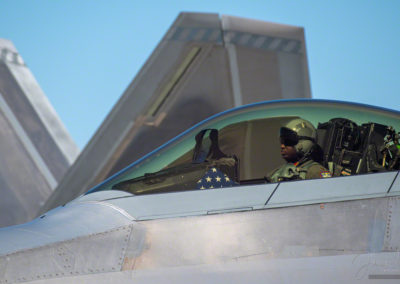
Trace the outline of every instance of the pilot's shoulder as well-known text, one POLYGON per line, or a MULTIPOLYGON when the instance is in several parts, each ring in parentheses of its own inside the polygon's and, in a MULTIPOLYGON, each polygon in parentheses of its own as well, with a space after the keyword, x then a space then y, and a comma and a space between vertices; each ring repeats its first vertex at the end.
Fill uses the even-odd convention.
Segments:
POLYGON ((286 163, 282 165, 280 165, 280 166, 273 169, 274 170, 269 171, 265 177, 266 178, 268 182, 277 182, 279 177, 280 177, 285 170, 288 165, 286 163))
POLYGON ((271 179, 274 174, 276 174, 280 169, 281 171, 282 166, 275 168, 267 173, 265 177, 269 180, 270 179, 271 179))
POLYGON ((316 162, 309 167, 306 177, 306 179, 326 178, 332 177, 332 175, 329 170, 328 170, 320 164, 316 162))

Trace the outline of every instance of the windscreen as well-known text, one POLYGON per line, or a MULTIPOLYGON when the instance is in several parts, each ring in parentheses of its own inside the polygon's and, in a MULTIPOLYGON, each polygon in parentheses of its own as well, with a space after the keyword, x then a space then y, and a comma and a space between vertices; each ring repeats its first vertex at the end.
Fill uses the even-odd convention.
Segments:
POLYGON ((219 187, 238 186, 250 183, 264 182, 266 174, 285 163, 280 154, 279 130, 292 120, 300 118, 309 121, 315 128, 319 135, 318 141, 324 149, 325 164, 327 168, 329 163, 346 163, 348 160, 338 160, 340 154, 357 164, 351 165, 350 174, 361 173, 374 170, 396 170, 397 164, 389 168, 389 163, 394 163, 391 155, 396 153, 383 149, 390 146, 398 147, 396 136, 400 130, 400 114, 397 112, 355 104, 313 100, 311 101, 288 101, 261 103, 235 109, 215 116, 197 125, 135 163, 90 191, 109 190, 123 190, 136 194, 146 194, 166 192, 214 188, 219 187), (376 148, 368 150, 368 158, 375 150, 376 167, 360 168, 362 159, 366 159, 365 152, 373 141, 376 148), (358 141, 356 146, 350 141, 358 141))

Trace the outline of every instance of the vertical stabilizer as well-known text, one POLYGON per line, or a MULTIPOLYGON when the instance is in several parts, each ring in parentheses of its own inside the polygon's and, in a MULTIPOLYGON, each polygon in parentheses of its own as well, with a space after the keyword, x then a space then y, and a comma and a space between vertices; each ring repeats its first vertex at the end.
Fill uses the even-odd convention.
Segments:
POLYGON ((12 43, 4 39, 0 39, 0 140, 0 190, 3 197, 0 202, 0 226, 10 225, 27 221, 33 218, 44 202, 55 188, 69 167, 77 157, 79 150, 72 140, 46 97, 37 82, 12 43))

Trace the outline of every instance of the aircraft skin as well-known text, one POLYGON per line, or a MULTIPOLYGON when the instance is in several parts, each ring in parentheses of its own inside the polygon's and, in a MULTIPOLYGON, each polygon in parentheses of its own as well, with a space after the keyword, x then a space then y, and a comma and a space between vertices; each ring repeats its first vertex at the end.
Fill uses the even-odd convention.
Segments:
MULTIPOLYGON (((293 111, 293 115, 311 119, 317 112, 329 117, 332 110, 344 117, 344 112, 351 111, 362 121, 387 119, 396 130, 400 129, 400 113, 368 106, 331 101, 298 100, 259 103, 239 108, 214 116, 190 129, 175 139, 139 160, 84 195, 25 224, 0 229, 0 283, 257 283, 383 283, 400 283, 400 184, 399 169, 323 179, 262 183, 246 178, 262 171, 257 168, 250 171, 245 158, 257 160, 261 154, 257 150, 256 155, 239 154, 239 162, 246 166, 240 168, 240 185, 209 190, 197 190, 191 187, 176 191, 168 184, 164 193, 154 186, 169 181, 170 176, 163 176, 155 172, 138 178, 135 173, 158 163, 162 169, 174 163, 165 160, 190 141, 199 130, 212 126, 219 127, 221 149, 230 130, 253 121, 262 122, 258 116, 265 112, 269 124, 277 120, 273 113, 280 113, 279 119, 287 119, 287 111, 293 111), (138 185, 146 185, 155 192, 146 192, 138 185), (240 115, 246 119, 228 125, 240 115), (129 190, 121 186, 128 181, 129 190)), ((269 133, 265 139, 277 139, 277 133, 269 133)), ((272 154, 276 149, 260 149, 272 154)), ((257 124, 252 124, 253 131, 257 124)))

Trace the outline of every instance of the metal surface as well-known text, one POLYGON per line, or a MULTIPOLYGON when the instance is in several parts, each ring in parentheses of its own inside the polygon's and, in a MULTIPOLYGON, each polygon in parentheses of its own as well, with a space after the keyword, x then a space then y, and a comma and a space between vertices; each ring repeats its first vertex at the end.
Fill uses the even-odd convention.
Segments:
POLYGON ((389 197, 391 195, 396 195, 400 193, 400 172, 399 172, 396 177, 396 178, 393 183, 389 191, 388 192, 389 197))
POLYGON ((0 109, 14 131, 16 135, 19 139, 29 155, 32 159, 39 171, 41 175, 43 175, 46 180, 51 188, 53 189, 57 186, 57 181, 47 166, 42 157, 34 145, 14 114, 5 101, 1 93, 0 94, 0 109))
POLYGON ((325 204, 323 208, 318 205, 303 206, 207 216, 156 220, 141 223, 146 227, 146 238, 147 248, 140 257, 135 260, 135 269, 153 269, 159 267, 174 267, 212 263, 219 263, 235 259, 250 260, 278 258, 292 258, 376 252, 375 242, 368 237, 376 228, 381 236, 380 241, 381 249, 384 238, 384 233, 379 226, 373 226, 375 219, 385 223, 387 216, 387 199, 375 199, 325 204), (340 230, 336 227, 340 223, 340 230))
POLYGON ((115 190, 110 191, 98 192, 92 194, 84 195, 83 195, 72 201, 67 204, 69 204, 81 202, 94 201, 105 201, 111 199, 127 197, 129 197, 133 196, 133 194, 123 191, 115 190))
POLYGON ((0 190, 2 198, 0 200, 0 226, 12 225, 25 222, 32 219, 36 214, 42 203, 50 194, 51 188, 45 178, 41 173, 37 166, 30 157, 29 154, 7 119, 0 111, 0 137, 4 138, 0 144, 0 151, 3 155, 0 155, 0 190))
MULTIPOLYGON (((13 58, 21 58, 16 49, 10 41, 4 39, 0 39, 0 46, 1 52, 6 60, 0 60, 2 67, 0 79, 2 83, 1 86, 1 92, 5 100, 16 116, 24 128, 43 157, 49 165, 50 170, 54 171, 58 169, 57 164, 63 162, 69 165, 74 162, 79 153, 79 150, 73 141, 48 100, 30 71, 25 64, 20 64, 20 60, 7 60, 9 54, 13 54, 13 58), (42 135, 41 139, 33 139, 33 134, 42 135), (57 160, 50 160, 55 157, 57 157, 57 160)), ((61 177, 54 173, 58 179, 61 177)))
POLYGON ((387 192, 398 172, 387 172, 374 174, 324 179, 310 180, 291 182, 285 182, 278 184, 265 184, 224 188, 213 190, 196 190, 180 192, 135 196, 119 191, 102 191, 80 197, 74 203, 89 200, 105 201, 121 208, 138 220, 179 217, 197 215, 213 214, 252 210, 266 208, 293 206, 360 199, 367 199, 387 196, 387 192))
POLYGON ((400 251, 400 196, 395 196, 397 197, 392 197, 388 198, 388 215, 386 225, 384 248, 385 251, 400 251))
POLYGON ((291 182, 281 183, 278 189, 266 206, 271 207, 286 205, 298 205, 316 203, 321 203, 333 201, 339 201, 363 198, 371 198, 381 196, 386 196, 386 194, 393 182, 398 172, 385 172, 387 173, 371 174, 347 177, 343 177, 327 179, 307 180, 296 182, 295 187, 291 182))
POLYGON ((71 204, 57 208, 34 220, 28 223, 0 229, 0 254, 8 254, 17 251, 38 247, 79 237, 102 232, 129 224, 133 218, 121 209, 113 207, 112 204, 87 202, 85 203, 71 204))
POLYGON ((387 283, 391 284, 398 283, 400 253, 383 253, 381 254, 374 254, 300 258, 294 259, 264 259, 257 261, 251 261, 235 260, 217 264, 213 264, 161 269, 133 271, 124 271, 96 274, 79 275, 63 278, 56 278, 36 281, 31 283, 62 284, 73 283, 94 283, 98 284, 119 283, 145 283, 149 284, 168 283, 181 284, 192 283, 197 284, 210 283, 214 284, 229 283, 272 283, 287 284, 298 283, 302 284, 319 283, 365 283, 376 284, 387 283))
POLYGON ((309 82, 308 67, 303 28, 292 26, 246 19, 230 16, 221 15, 221 21, 224 32, 224 41, 226 46, 233 47, 238 67, 236 72, 240 75, 240 90, 244 95, 242 101, 244 104, 253 102, 247 94, 252 93, 252 96, 260 98, 274 94, 281 94, 282 98, 288 99, 302 97, 309 97, 311 93, 309 82), (259 62, 266 62, 260 65, 259 62))
POLYGON ((255 209, 262 208, 277 185, 271 184, 270 185, 254 186, 248 186, 228 188, 224 188, 213 190, 200 190, 175 193, 161 194, 142 196, 136 196, 125 198, 112 199, 107 202, 122 208, 137 220, 141 220, 176 217, 183 216, 212 214, 251 210, 255 209))
POLYGON ((43 279, 65 277, 69 277, 77 275, 108 272, 121 270, 123 259, 132 229, 132 225, 95 234, 85 235, 87 236, 71 239, 61 243, 52 244, 39 247, 26 251, 10 254, 0 260, 0 266, 8 268, 1 275, 2 283, 14 283, 38 280, 43 281, 43 279))
MULTIPOLYGON (((247 283, 254 281, 268 281, 272 283, 289 283, 354 282, 358 281, 376 283, 383 278, 394 284, 400 274, 400 240, 398 234, 399 197, 382 197, 340 202, 329 202, 321 204, 264 209, 226 214, 217 214, 179 218, 158 219, 137 222, 122 218, 123 225, 66 239, 19 251, 0 257, 0 283, 107 283, 111 282, 126 283, 182 283, 186 282, 197 283, 247 283)), ((117 209, 96 212, 93 208, 103 208, 101 203, 82 201, 69 206, 82 206, 93 213, 92 226, 102 226, 103 220, 112 212, 118 215, 117 209)), ((80 222, 74 222, 68 227, 64 227, 65 222, 52 223, 50 217, 42 221, 56 230, 62 228, 66 231, 81 228, 80 222)), ((298 188, 301 182, 290 182, 289 187, 298 188)), ((248 191, 259 190, 258 186, 248 187, 248 191)), ((207 193, 222 191, 198 191, 209 197, 207 193)), ((138 197, 121 198, 121 200, 133 200, 138 197)), ((63 212, 54 211, 54 217, 63 212)), ((177 205, 165 200, 173 207, 177 205)), ((33 238, 31 233, 25 240, 33 238)), ((43 231, 42 237, 49 234, 43 231)), ((200 203, 207 200, 198 199, 200 203)))
POLYGON ((74 143, 30 71, 23 61, 21 56, 11 42, 0 38, 0 122, 1 126, 0 135, 1 142, 0 151, 0 191, 2 198, 0 202, 0 227, 26 222, 36 217, 40 208, 56 186, 78 154, 79 150, 74 143))

